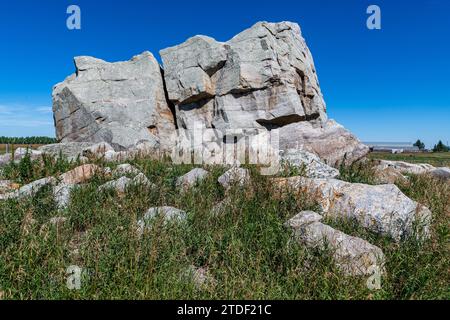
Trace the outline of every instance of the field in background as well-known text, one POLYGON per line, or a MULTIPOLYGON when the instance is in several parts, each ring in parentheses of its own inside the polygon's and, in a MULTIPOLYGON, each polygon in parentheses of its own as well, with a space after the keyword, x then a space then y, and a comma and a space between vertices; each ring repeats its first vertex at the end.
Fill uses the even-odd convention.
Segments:
POLYGON ((428 163, 437 167, 444 167, 442 166, 450 167, 450 152, 438 153, 408 153, 396 154, 376 152, 369 153, 369 159, 389 160, 398 161, 403 161, 413 163, 428 163))
MULTIPOLYGON (((16 149, 21 147, 25 148, 29 148, 36 149, 43 145, 44 144, 17 144, 11 145, 10 143, 9 148, 9 152, 11 152, 11 148, 13 148, 13 150, 17 150, 16 149)), ((2 154, 6 153, 6 144, 0 144, 0 154, 2 154)))

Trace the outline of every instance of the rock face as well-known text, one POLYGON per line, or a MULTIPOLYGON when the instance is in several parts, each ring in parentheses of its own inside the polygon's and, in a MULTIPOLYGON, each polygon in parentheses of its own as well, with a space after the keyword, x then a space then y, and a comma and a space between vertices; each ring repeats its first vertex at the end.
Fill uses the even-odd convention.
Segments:
POLYGON ((312 56, 301 34, 300 28, 297 24, 289 22, 274 23, 260 22, 242 32, 227 42, 222 43, 205 36, 196 36, 177 46, 165 49, 160 52, 164 65, 168 97, 175 106, 177 123, 179 128, 194 129, 194 124, 206 128, 214 128, 222 131, 226 129, 242 129, 244 133, 253 134, 256 129, 263 130, 280 129, 280 145, 283 150, 290 148, 302 148, 317 155, 331 165, 338 165, 343 161, 351 163, 365 156, 370 149, 360 143, 353 135, 333 121, 327 121, 326 108, 319 84, 312 56))
POLYGON ((319 85, 311 54, 302 36, 298 25, 290 22, 274 23, 260 22, 240 33, 226 43, 222 43, 205 36, 196 36, 177 46, 165 49, 160 52, 164 65, 166 82, 169 99, 176 105, 178 126, 190 128, 192 120, 202 120, 205 127, 250 129, 273 125, 282 125, 307 119, 315 119, 326 122, 326 108, 319 85))
POLYGON ((362 226, 375 232, 387 235, 395 240, 399 241, 406 236, 413 234, 415 224, 422 226, 422 237, 428 236, 428 228, 431 221, 431 214, 430 210, 405 196, 395 185, 378 185, 376 186, 346 182, 334 179, 312 179, 300 177, 294 177, 290 178, 285 178, 273 179, 277 186, 303 190, 316 199, 322 210, 325 215, 338 218, 340 217, 355 220, 362 226))
POLYGON ((107 142, 116 149, 121 149, 129 147, 141 140, 159 141, 163 147, 170 148, 170 136, 175 129, 173 116, 166 101, 162 77, 159 65, 151 53, 145 52, 126 62, 109 63, 102 60, 90 57, 75 57, 76 73, 69 77, 63 82, 55 86, 53 92, 53 108, 57 139, 62 142, 107 142))
POLYGON ((314 212, 305 211, 300 213, 285 224, 293 230, 295 239, 308 247, 323 249, 328 246, 338 267, 347 275, 372 275, 376 269, 381 273, 383 270, 384 260, 384 255, 381 249, 360 238, 350 236, 325 224, 321 223, 322 217, 314 212))

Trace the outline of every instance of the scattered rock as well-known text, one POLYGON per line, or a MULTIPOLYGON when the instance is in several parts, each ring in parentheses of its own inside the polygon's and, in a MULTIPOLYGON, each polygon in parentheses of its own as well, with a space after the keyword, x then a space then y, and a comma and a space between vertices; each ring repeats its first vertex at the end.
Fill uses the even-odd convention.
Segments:
POLYGON ((61 183, 60 184, 54 187, 53 189, 53 193, 55 201, 59 210, 63 210, 67 208, 70 202, 70 198, 72 190, 77 186, 73 184, 69 184, 61 183))
POLYGON ((446 167, 439 167, 441 168, 437 168, 430 171, 430 174, 435 177, 438 178, 446 180, 450 180, 450 168, 446 167))
POLYGON ((221 176, 218 178, 218 182, 226 189, 229 189, 231 186, 236 185, 243 187, 247 183, 250 181, 250 173, 248 169, 246 169, 238 167, 233 167, 227 171, 221 176))
POLYGON ((406 183, 409 179, 406 177, 398 171, 391 167, 382 168, 378 167, 375 167, 374 170, 375 178, 375 182, 378 184, 394 184, 398 182, 402 183, 406 183))
POLYGON ((435 169, 432 165, 426 164, 416 164, 399 161, 378 160, 378 164, 375 168, 381 170, 390 168, 388 169, 394 170, 402 174, 417 174, 415 175, 425 174, 435 169))
POLYGON ((11 154, 7 153, 9 154, 0 155, 0 166, 2 166, 6 165, 10 162, 12 158, 11 154))
POLYGON ((43 187, 51 185, 55 185, 57 182, 56 178, 51 177, 47 177, 33 182, 22 187, 19 190, 11 192, 4 194, 0 194, 0 200, 16 199, 20 199, 30 197, 32 197, 40 191, 43 187))
POLYGON ((196 185, 199 182, 205 179, 209 174, 209 172, 201 168, 196 168, 182 176, 177 179, 176 185, 184 189, 187 189, 191 187, 196 185))
POLYGON ((140 170, 133 166, 129 164, 120 164, 114 171, 113 169, 112 175, 115 177, 127 175, 131 176, 135 176, 143 172, 140 171, 140 170))
POLYGON ((160 66, 151 53, 145 52, 140 55, 133 57, 130 61, 111 63, 91 57, 75 57, 76 73, 54 87, 53 94, 53 108, 57 139, 62 142, 106 142, 119 151, 130 147, 140 140, 161 140, 163 148, 170 148, 170 136, 175 129, 173 116, 166 101, 160 66))
POLYGON ((216 283, 215 279, 212 276, 209 272, 207 268, 201 268, 203 267, 198 268, 192 265, 186 270, 186 275, 189 280, 193 282, 195 286, 198 290, 203 289, 204 289, 210 286, 214 286, 216 283))
POLYGON ((345 274, 353 276, 371 276, 376 269, 381 273, 383 272, 385 259, 381 249, 360 238, 350 236, 346 234, 320 222, 322 217, 316 213, 307 211, 299 214, 287 222, 287 226, 293 230, 295 239, 308 247, 323 249, 329 248, 337 265, 345 274))
POLYGON ((155 188, 156 186, 142 173, 140 173, 134 177, 132 181, 133 184, 139 186, 143 186, 151 188, 155 188))
POLYGON ((338 167, 342 164, 349 165, 365 157, 369 153, 369 148, 363 144, 352 134, 342 126, 337 123, 333 120, 329 120, 319 125, 308 122, 302 122, 290 124, 279 128, 279 144, 281 150, 294 149, 298 149, 310 152, 319 156, 322 161, 331 166, 338 167))
POLYGON ((336 168, 331 167, 324 163, 322 161, 318 156, 312 153, 303 150, 295 149, 290 149, 281 152, 281 172, 286 165, 294 167, 304 171, 304 176, 312 178, 335 178, 339 176, 339 172, 336 168))
POLYGON ((42 154, 42 152, 28 148, 17 148, 14 153, 14 160, 19 161, 25 157, 28 154, 32 160, 38 159, 42 154))
POLYGON ((116 180, 110 181, 104 184, 99 187, 99 191, 103 191, 111 189, 115 190, 118 193, 122 195, 126 193, 126 189, 132 184, 132 179, 126 177, 122 177, 116 180))
POLYGON ((102 172, 102 170, 99 166, 92 164, 85 164, 74 169, 61 175, 59 178, 61 182, 67 185, 79 184, 87 182, 91 179, 97 174, 102 172))
POLYGON ((187 213, 179 209, 172 207, 165 206, 163 207, 154 207, 149 209, 144 215, 142 219, 137 222, 137 231, 138 235, 142 235, 148 222, 158 217, 158 216, 162 216, 164 223, 171 221, 175 221, 180 222, 187 220, 187 213))
POLYGON ((375 232, 387 235, 398 241, 404 237, 413 234, 413 230, 416 223, 424 227, 421 236, 426 237, 429 232, 429 225, 431 221, 431 214, 430 210, 405 196, 395 185, 378 185, 376 186, 346 182, 334 179, 310 179, 302 177, 293 177, 291 178, 278 178, 273 180, 277 187, 299 189, 307 193, 317 201, 325 215, 332 217, 340 217, 355 220, 364 227, 375 232))

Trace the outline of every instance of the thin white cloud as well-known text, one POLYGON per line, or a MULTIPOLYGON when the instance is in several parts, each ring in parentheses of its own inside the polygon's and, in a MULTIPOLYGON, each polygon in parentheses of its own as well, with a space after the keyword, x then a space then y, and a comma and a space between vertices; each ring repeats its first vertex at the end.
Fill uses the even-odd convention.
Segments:
POLYGON ((30 133, 37 135, 40 135, 44 132, 52 132, 54 127, 51 107, 45 106, 35 106, 19 104, 0 104, 0 135, 10 136, 25 135, 30 135, 30 133))
POLYGON ((39 107, 35 109, 37 112, 45 114, 52 113, 52 107, 42 106, 44 107, 39 107))

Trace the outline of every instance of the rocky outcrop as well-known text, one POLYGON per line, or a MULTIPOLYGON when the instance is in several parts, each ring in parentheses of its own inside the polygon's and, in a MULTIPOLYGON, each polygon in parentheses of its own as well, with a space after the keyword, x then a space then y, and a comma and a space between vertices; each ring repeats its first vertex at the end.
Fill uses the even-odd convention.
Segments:
POLYGON ((162 148, 170 148, 170 136, 175 129, 173 116, 166 101, 162 77, 159 64, 150 52, 144 52, 143 54, 133 57, 130 61, 124 62, 109 63, 92 57, 75 57, 76 73, 69 77, 63 82, 55 86, 53 92, 53 108, 57 139, 62 142, 107 142, 116 149, 128 148, 141 140, 159 141, 162 148))
POLYGON ((320 158, 316 155, 312 153, 299 149, 290 149, 281 152, 280 159, 280 172, 286 171, 290 168, 294 168, 300 171, 304 176, 312 178, 335 178, 339 176, 339 172, 338 170, 323 163, 320 158))
POLYGON ((17 199, 29 198, 35 195, 43 188, 47 186, 51 186, 56 184, 57 180, 53 177, 49 177, 40 179, 26 185, 15 191, 3 194, 0 194, 0 200, 17 199))
POLYGON ((298 25, 290 22, 272 23, 260 22, 240 33, 226 43, 222 43, 205 36, 196 36, 177 46, 160 51, 164 66, 164 73, 169 99, 176 105, 178 126, 188 128, 193 128, 192 120, 202 121, 205 127, 222 129, 229 128, 251 129, 274 125, 282 125, 308 119, 315 119, 319 122, 326 121, 326 108, 319 85, 312 56, 302 36, 298 25))
POLYGON ((328 217, 345 218, 356 221, 362 226, 375 232, 389 236, 398 241, 410 235, 415 235, 424 238, 428 236, 431 219, 431 214, 430 210, 407 197, 394 185, 377 185, 377 186, 346 182, 334 179, 312 179, 301 177, 293 177, 291 178, 278 178, 273 180, 277 187, 304 191, 317 201, 323 213, 328 217), (422 234, 414 234, 416 226, 422 234))
POLYGON ((288 22, 274 23, 260 22, 242 32, 227 42, 222 43, 205 36, 196 36, 177 46, 165 49, 160 52, 164 64, 166 85, 169 99, 175 105, 177 122, 180 128, 193 129, 195 124, 222 131, 226 129, 241 129, 247 134, 254 134, 254 129, 267 130, 280 129, 280 149, 300 148, 314 153, 331 165, 338 165, 343 162, 351 163, 365 156, 370 150, 344 128, 333 121, 327 121, 326 108, 319 84, 312 56, 297 24, 288 22))
POLYGON ((381 274, 383 270, 385 260, 384 255, 381 249, 360 238, 350 236, 325 224, 321 223, 322 216, 314 212, 306 211, 300 213, 287 222, 285 225, 292 229, 295 240, 311 248, 325 249, 326 248, 330 250, 336 264, 345 274, 354 276, 371 275, 377 271, 381 274))
POLYGON ((392 177, 395 174, 399 176, 405 174, 416 174, 414 175, 428 174, 436 178, 446 180, 450 180, 450 168, 446 167, 439 167, 437 168, 429 164, 418 163, 411 163, 400 161, 378 160, 374 167, 376 171, 380 175, 387 172, 391 172, 392 177))

